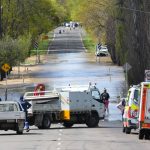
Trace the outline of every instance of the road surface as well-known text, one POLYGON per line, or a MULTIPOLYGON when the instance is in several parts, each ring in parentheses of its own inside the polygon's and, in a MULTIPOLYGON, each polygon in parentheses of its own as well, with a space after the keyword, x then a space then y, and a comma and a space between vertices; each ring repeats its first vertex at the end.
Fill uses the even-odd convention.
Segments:
POLYGON ((48 130, 40 130, 33 126, 29 133, 24 133, 24 135, 16 135, 15 132, 11 131, 7 132, 4 131, 0 132, 0 149, 3 150, 58 150, 111 150, 149 150, 149 140, 138 140, 138 137, 137 132, 133 132, 133 133, 129 135, 125 134, 122 133, 121 125, 119 121, 110 122, 106 121, 101 121, 98 128, 88 128, 84 125, 76 125, 69 129, 65 129, 61 124, 52 125, 52 128, 48 130))
POLYGON ((86 125, 82 125, 78 124, 69 129, 64 128, 61 124, 52 124, 51 128, 47 130, 40 130, 33 126, 31 128, 30 132, 26 133, 25 131, 23 135, 18 135, 13 131, 0 131, 0 150, 66 150, 142 150, 149 150, 149 140, 138 140, 138 133, 136 130, 129 135, 122 133, 121 113, 116 107, 117 96, 121 93, 122 89, 122 85, 124 82, 124 77, 122 68, 111 64, 99 63, 95 62, 95 59, 93 55, 86 53, 81 38, 79 29, 71 30, 68 27, 62 34, 58 34, 59 28, 55 30, 55 35, 53 43, 50 45, 47 58, 48 63, 41 66, 40 72, 32 73, 33 81, 45 82, 49 88, 56 86, 72 84, 76 85, 81 84, 88 84, 90 80, 90 82, 96 82, 98 87, 102 91, 104 87, 108 89, 111 97, 110 110, 110 115, 104 120, 99 122, 99 126, 96 128, 87 128, 86 125))

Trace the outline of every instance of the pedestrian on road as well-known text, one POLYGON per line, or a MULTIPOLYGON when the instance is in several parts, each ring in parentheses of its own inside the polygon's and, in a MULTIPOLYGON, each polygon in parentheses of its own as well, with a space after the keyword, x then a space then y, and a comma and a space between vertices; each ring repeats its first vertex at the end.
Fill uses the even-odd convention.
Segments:
POLYGON ((104 91, 101 95, 101 99, 104 103, 105 107, 105 111, 107 111, 108 116, 109 114, 109 98, 110 98, 109 94, 105 88, 104 87, 104 91))
POLYGON ((124 98, 120 101, 121 102, 117 104, 117 108, 120 109, 120 110, 122 114, 122 121, 123 119, 124 111, 126 104, 126 99, 124 98))
POLYGON ((29 132, 29 128, 28 117, 28 110, 31 106, 31 104, 27 101, 25 101, 23 96, 20 96, 20 102, 25 113, 25 128, 27 132, 29 132))

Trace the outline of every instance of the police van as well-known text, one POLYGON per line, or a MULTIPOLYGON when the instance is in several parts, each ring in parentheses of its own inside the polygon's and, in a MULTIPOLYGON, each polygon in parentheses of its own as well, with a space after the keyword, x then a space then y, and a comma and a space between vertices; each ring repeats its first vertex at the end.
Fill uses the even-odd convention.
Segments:
POLYGON ((132 129, 137 129, 138 127, 139 110, 140 100, 140 87, 137 85, 135 85, 131 87, 130 88, 128 91, 128 93, 126 101, 126 105, 124 110, 123 121, 123 132, 127 133, 125 134, 130 134, 132 129))
POLYGON ((142 138, 149 139, 150 139, 150 82, 142 82, 141 85, 141 96, 140 101, 139 116, 139 139, 144 139, 142 138))

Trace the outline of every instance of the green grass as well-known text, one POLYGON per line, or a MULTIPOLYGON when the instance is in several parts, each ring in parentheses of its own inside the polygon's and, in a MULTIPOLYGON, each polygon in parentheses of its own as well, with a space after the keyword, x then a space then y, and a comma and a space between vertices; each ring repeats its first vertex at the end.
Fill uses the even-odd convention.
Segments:
POLYGON ((48 49, 49 41, 50 40, 44 40, 40 42, 39 45, 38 49, 40 50, 44 50, 39 52, 41 53, 39 54, 46 54, 48 49))
POLYGON ((38 51, 38 52, 40 55, 45 54, 47 53, 49 42, 49 40, 42 40, 41 42, 40 40, 37 50, 34 48, 35 49, 30 50, 30 56, 32 56, 36 55, 37 51, 38 51))
POLYGON ((89 52, 95 52, 96 43, 94 41, 89 35, 86 35, 83 40, 83 43, 85 47, 88 51, 89 52))
MULTIPOLYGON (((38 51, 40 55, 47 54, 48 46, 50 42, 51 42, 53 38, 53 33, 54 35, 53 31, 49 31, 51 32, 47 32, 49 33, 47 34, 49 38, 49 39, 39 41, 38 46, 38 51)), ((32 56, 36 55, 37 52, 35 48, 31 50, 30 51, 30 56, 32 56)))

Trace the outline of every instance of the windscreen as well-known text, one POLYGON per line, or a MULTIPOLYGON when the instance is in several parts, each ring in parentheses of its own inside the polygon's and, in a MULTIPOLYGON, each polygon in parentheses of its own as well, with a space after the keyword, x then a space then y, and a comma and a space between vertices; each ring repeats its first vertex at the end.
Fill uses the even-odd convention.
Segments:
POLYGON ((0 112, 5 112, 14 111, 18 111, 16 104, 0 104, 0 112))
POLYGON ((131 92, 129 98, 129 106, 135 105, 139 105, 139 101, 140 97, 139 90, 135 90, 131 92))
POLYGON ((100 99, 100 93, 97 91, 92 91, 92 97, 95 99, 100 99))
POLYGON ((138 105, 139 104, 139 100, 140 96, 139 95, 139 91, 137 90, 135 90, 134 95, 134 104, 138 105))

